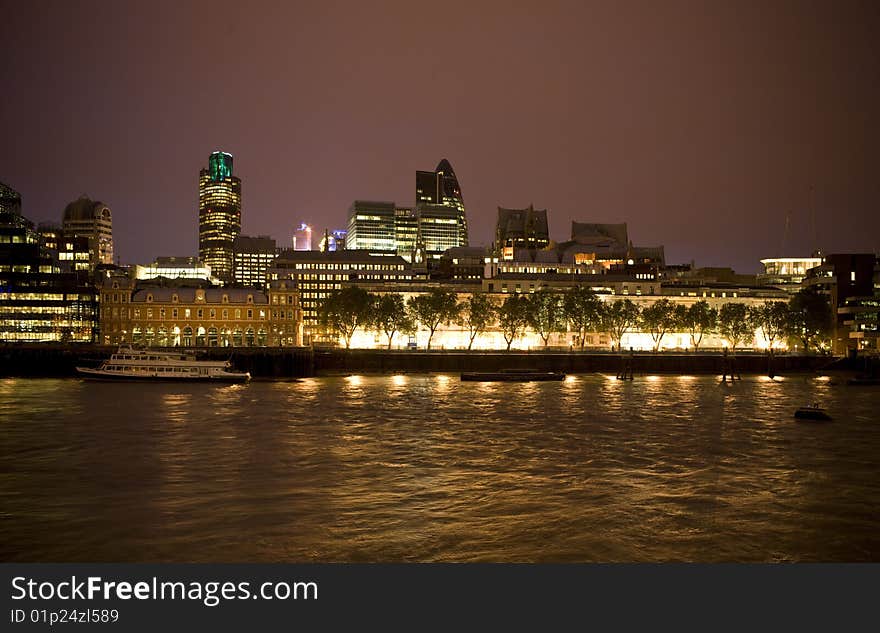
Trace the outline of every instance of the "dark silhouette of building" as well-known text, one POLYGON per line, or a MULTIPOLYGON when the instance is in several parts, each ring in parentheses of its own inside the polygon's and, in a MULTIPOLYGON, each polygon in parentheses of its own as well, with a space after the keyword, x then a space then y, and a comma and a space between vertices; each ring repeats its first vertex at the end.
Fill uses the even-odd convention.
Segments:
POLYGON ((199 256, 202 261, 210 266, 213 274, 224 282, 231 282, 233 278, 234 261, 233 242, 241 230, 241 180, 233 175, 233 156, 225 152, 215 152, 210 155, 208 168, 200 170, 199 187, 199 256))
POLYGON ((550 240, 547 214, 547 210, 535 210, 532 204, 528 208, 520 209, 509 209, 498 207, 498 215, 495 234, 495 241, 496 249, 507 247, 527 248, 538 249, 548 246, 550 240))
POLYGON ((21 197, 19 193, 10 187, 0 182, 0 212, 6 212, 18 215, 21 215, 21 197))

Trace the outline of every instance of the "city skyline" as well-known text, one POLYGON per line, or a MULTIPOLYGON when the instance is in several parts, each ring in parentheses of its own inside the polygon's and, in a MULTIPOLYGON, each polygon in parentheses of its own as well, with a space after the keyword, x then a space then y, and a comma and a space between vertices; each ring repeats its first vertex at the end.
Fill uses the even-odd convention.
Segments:
POLYGON ((157 256, 196 254, 198 194, 191 173, 212 150, 230 151, 246 190, 242 207, 242 232, 287 242, 291 226, 306 221, 318 231, 343 227, 353 199, 393 200, 412 205, 412 172, 449 157, 466 194, 470 244, 490 244, 498 207, 548 209, 551 239, 564 241, 572 220, 628 224, 635 242, 665 245, 668 261, 758 272, 763 257, 808 255, 817 245, 827 251, 879 251, 878 188, 869 155, 880 139, 872 114, 880 106, 872 41, 878 22, 874 11, 853 5, 667 6, 660 15, 644 4, 627 8, 542 6, 499 7, 488 3, 442 14, 427 34, 415 34, 412 25, 422 23, 421 8, 390 4, 378 17, 362 8, 285 7, 226 18, 220 2, 208 13, 195 4, 164 10, 96 4, 45 11, 21 6, 2 25, 4 76, 18 94, 0 107, 11 150, 0 156, 0 180, 22 193, 24 213, 35 221, 57 222, 66 204, 85 193, 113 208, 115 251, 125 263, 145 263, 157 256), (404 97, 416 84, 412 76, 444 88, 424 100, 404 97), (518 45, 539 32, 555 44, 537 48, 518 45), (103 35, 87 42, 73 36, 86 25, 103 35), (216 37, 228 39, 230 46, 215 65, 216 37), (365 34, 376 44, 364 52, 365 34))

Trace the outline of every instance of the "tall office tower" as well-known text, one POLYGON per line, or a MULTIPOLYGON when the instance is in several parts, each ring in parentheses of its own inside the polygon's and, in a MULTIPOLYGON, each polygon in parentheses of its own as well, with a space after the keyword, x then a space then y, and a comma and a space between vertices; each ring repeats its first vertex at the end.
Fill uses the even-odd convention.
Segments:
POLYGON ((77 200, 70 203, 64 209, 62 220, 62 231, 65 238, 87 238, 89 243, 89 266, 92 271, 99 264, 113 264, 112 214, 109 208, 101 202, 92 200, 86 196, 82 196, 77 200))
POLYGON ((232 281, 234 264, 233 241, 241 230, 241 180, 233 175, 233 158, 231 154, 217 151, 209 156, 208 168, 200 170, 199 187, 199 256, 202 262, 209 265, 214 275, 226 283, 232 281))
POLYGON ((347 248, 354 250, 366 250, 372 253, 392 254, 396 253, 395 228, 395 220, 396 206, 394 202, 382 202, 355 200, 349 209, 348 218, 347 248))
POLYGON ((10 187, 0 182, 0 213, 8 213, 17 215, 21 215, 21 197, 19 193, 10 187))
POLYGON ((509 209, 498 207, 498 214, 495 238, 495 246, 499 249, 506 247, 540 249, 549 245, 549 234, 547 214, 547 210, 535 210, 532 204, 526 209, 509 209))
POLYGON ((447 159, 442 159, 434 172, 416 171, 416 199, 417 211, 421 206, 436 205, 448 207, 455 210, 456 231, 455 246, 468 246, 468 233, 465 209, 461 189, 451 165, 447 159))
POLYGON ((267 273, 277 256, 275 240, 267 236, 252 237, 239 234, 234 241, 234 279, 237 284, 265 288, 268 282, 267 273))
POLYGON ((302 222, 299 227, 294 230, 293 241, 293 249, 299 251, 308 251, 312 250, 312 227, 302 222))

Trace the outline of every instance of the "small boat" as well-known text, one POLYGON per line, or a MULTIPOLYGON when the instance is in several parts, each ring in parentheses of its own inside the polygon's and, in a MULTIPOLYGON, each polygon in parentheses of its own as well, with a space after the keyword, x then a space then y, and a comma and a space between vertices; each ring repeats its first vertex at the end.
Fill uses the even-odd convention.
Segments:
POLYGON ((121 347, 97 368, 76 367, 78 374, 87 380, 118 381, 145 381, 239 383, 248 382, 251 377, 249 372, 233 372, 230 361, 214 361, 197 359, 193 353, 182 353, 135 349, 130 347, 121 347))
POLYGON ((872 376, 858 376, 847 380, 847 384, 853 386, 876 386, 880 385, 880 377, 872 376))
POLYGON ((818 421, 828 421, 832 420, 831 416, 821 407, 817 404, 801 407, 795 411, 794 416, 796 419, 818 421))
POLYGON ((509 369, 496 372, 462 372, 460 377, 461 381, 502 382, 557 381, 565 380, 566 374, 562 372, 545 372, 526 369, 509 369))

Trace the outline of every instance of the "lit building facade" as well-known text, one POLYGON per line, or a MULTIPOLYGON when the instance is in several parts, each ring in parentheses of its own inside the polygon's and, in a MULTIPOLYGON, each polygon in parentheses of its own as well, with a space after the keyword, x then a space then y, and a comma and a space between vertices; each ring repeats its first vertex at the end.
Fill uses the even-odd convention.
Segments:
POLYGON ((242 199, 240 179, 233 176, 233 156, 225 152, 213 152, 209 158, 208 168, 201 170, 199 180, 199 258, 212 269, 213 274, 226 283, 232 281, 234 264, 233 243, 241 230, 241 209, 242 199))
MULTIPOLYGON (((57 255, 42 244, 41 239, 32 222, 21 215, 20 196, 17 203, 4 202, 0 214, 0 342, 92 342, 96 336, 97 310, 95 294, 87 270, 63 272, 58 263, 57 255)), ((5 200, 17 200, 4 184, 2 194, 5 200)))
POLYGON ((65 233, 60 226, 48 223, 42 223, 37 226, 40 243, 56 262, 61 272, 83 272, 93 275, 95 271, 94 254, 94 241, 83 235, 70 235, 65 233))
POLYGON ((822 264, 822 258, 818 256, 811 257, 795 257, 769 258, 760 260, 765 270, 758 277, 763 283, 780 287, 791 292, 796 292, 801 289, 803 281, 808 275, 810 270, 822 264))
POLYGON ((349 209, 348 214, 347 247, 353 250, 362 250, 377 254, 396 254, 396 234, 395 230, 396 206, 394 202, 355 200, 349 209))
POLYGON ((290 281, 299 292, 303 314, 305 342, 313 342, 318 332, 318 310, 321 303, 331 292, 353 283, 392 283, 411 282, 416 276, 408 264, 401 257, 376 255, 361 250, 347 250, 332 252, 283 250, 279 255, 269 272, 270 282, 290 281))
MULTIPOLYGON (((531 284, 523 279, 519 284, 511 284, 510 290, 487 292, 485 281, 482 288, 473 284, 420 284, 416 280, 408 285, 390 286, 362 284, 365 289, 376 294, 395 293, 401 294, 405 301, 438 287, 455 291, 460 305, 476 292, 484 293, 498 307, 513 293, 528 295, 544 287, 561 292, 571 286, 555 285, 532 278, 531 284)), ((779 291, 774 295, 732 296, 724 290, 707 291, 705 296, 653 295, 623 296, 609 292, 609 288, 595 287, 598 297, 603 303, 627 298, 643 309, 662 298, 687 307, 700 300, 705 300, 712 308, 719 309, 726 303, 739 303, 750 307, 761 305, 768 300, 785 300, 785 295, 779 291)), ((467 349, 470 342, 469 331, 459 322, 439 325, 431 340, 431 349, 467 349)), ((472 350, 504 350, 507 346, 504 334, 496 321, 474 339, 472 350)), ((384 333, 360 326, 351 339, 351 348, 387 348, 388 340, 384 333)), ((624 334, 621 344, 624 349, 631 348, 635 351, 653 351, 654 343, 650 333, 634 328, 624 334)), ((421 325, 413 335, 397 334, 392 341, 392 349, 426 348, 430 332, 421 325)), ((674 331, 666 333, 661 342, 659 350, 677 351, 692 350, 693 345, 687 332, 674 331)), ((577 333, 564 329, 549 336, 549 349, 563 350, 580 349, 580 341, 577 333)), ((534 350, 545 349, 544 342, 538 334, 526 327, 511 343, 511 350, 534 350)), ((607 332, 587 332, 584 341, 584 349, 594 351, 611 349, 612 340, 607 332)), ((720 351, 729 345, 716 331, 704 335, 699 349, 709 351, 720 351)), ((766 350, 769 344, 756 328, 753 339, 738 349, 766 350)), ((774 349, 786 349, 785 341, 775 340, 774 349)), ((340 339, 338 343, 342 347, 345 343, 340 339)))
POLYGON ((113 264, 112 212, 103 202, 92 200, 84 196, 66 205, 62 218, 62 230, 65 237, 70 238, 82 237, 88 239, 90 255, 89 262, 92 272, 100 264, 113 264))
POLYGON ((100 342, 109 345, 129 343, 160 347, 213 347, 298 346, 302 344, 302 314, 299 303, 299 293, 288 281, 273 284, 266 290, 185 285, 172 286, 139 282, 124 276, 108 276, 100 289, 101 316, 100 321, 100 342))
POLYGON ((234 255, 234 280, 236 284, 264 288, 268 280, 268 271, 272 265, 277 255, 276 241, 267 236, 254 237, 239 235, 234 241, 233 247, 234 255))
POLYGON ((201 262, 198 257, 171 257, 159 257, 149 265, 135 265, 135 279, 140 280, 148 280, 162 277, 171 280, 178 279, 213 280, 211 267, 201 262))

